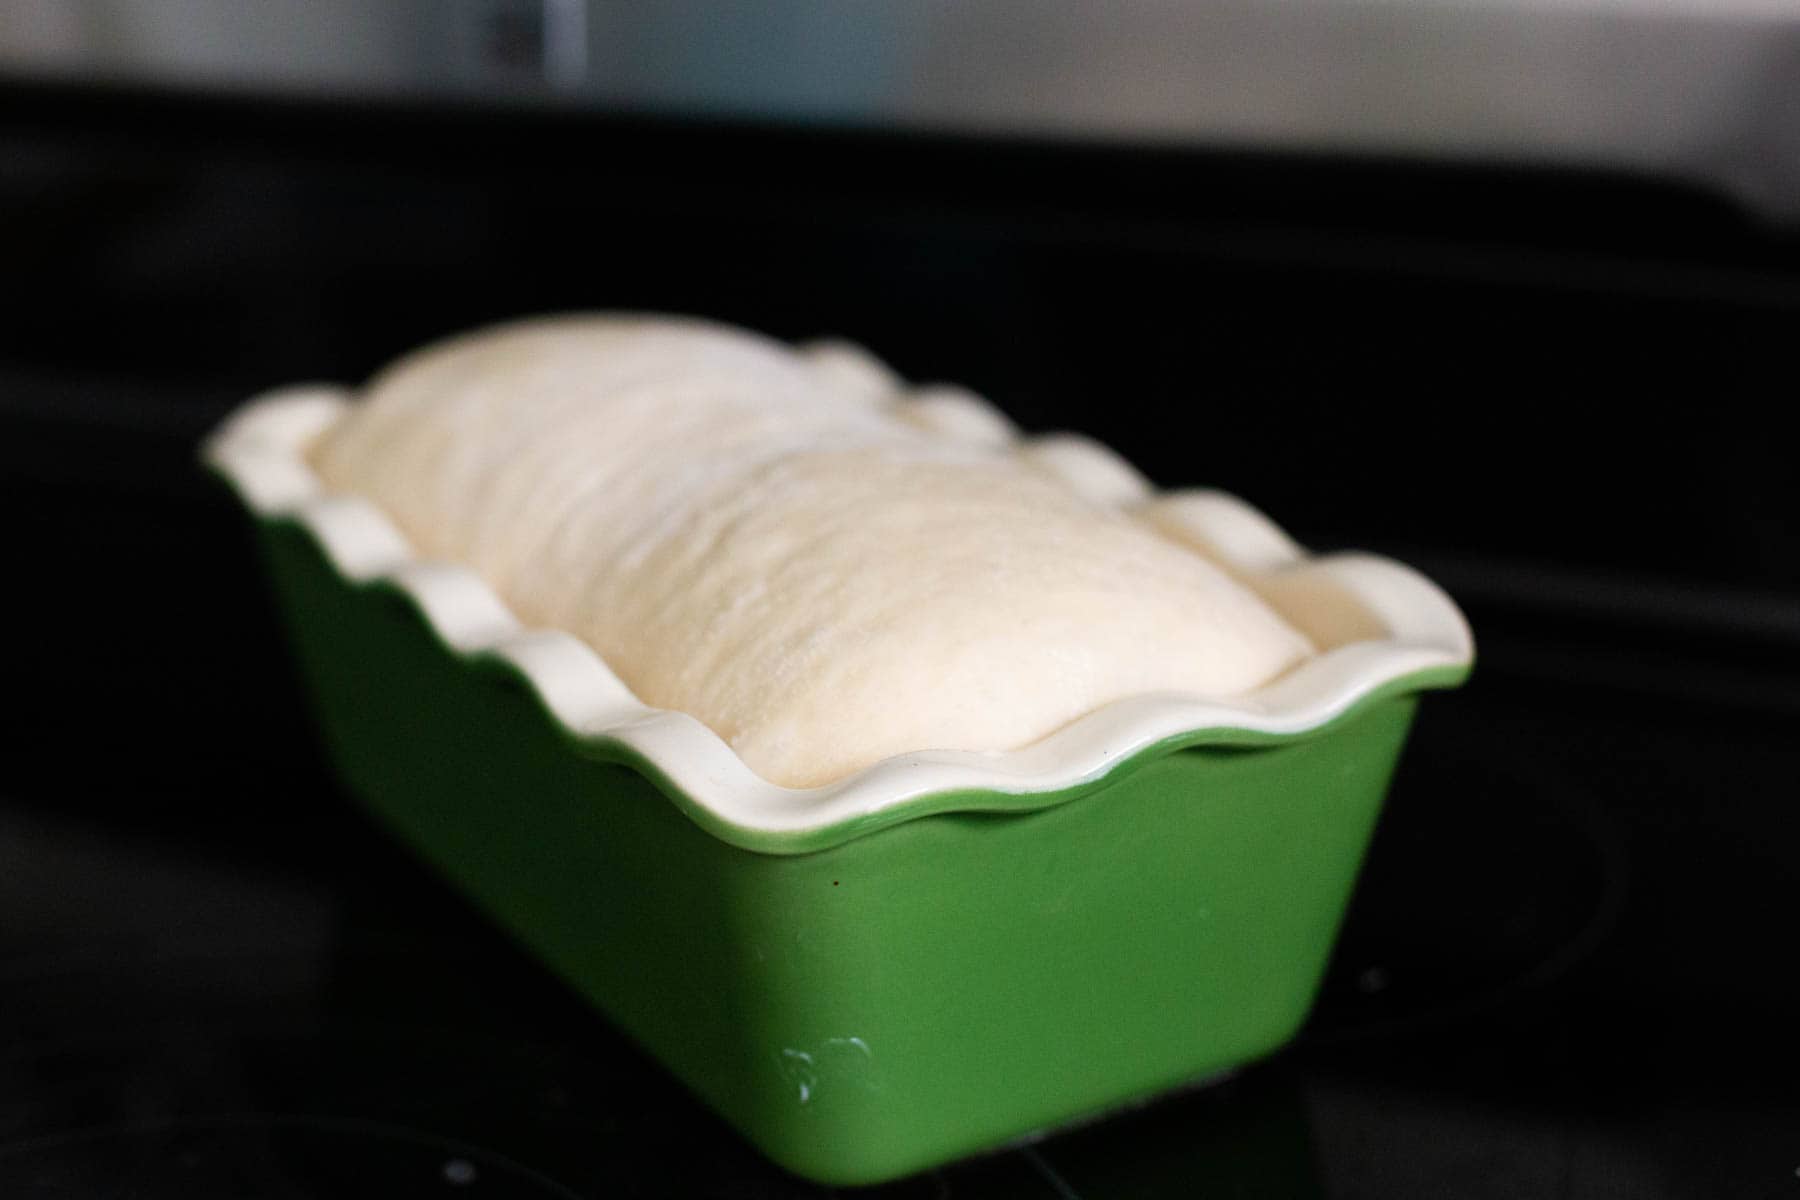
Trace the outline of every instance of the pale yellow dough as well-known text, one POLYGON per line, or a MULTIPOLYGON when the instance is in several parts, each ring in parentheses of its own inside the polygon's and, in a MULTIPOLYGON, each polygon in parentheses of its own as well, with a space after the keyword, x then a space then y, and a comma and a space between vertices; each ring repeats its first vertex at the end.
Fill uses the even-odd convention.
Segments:
POLYGON ((427 556, 462 562, 484 577, 527 625, 564 629, 588 642, 646 704, 690 713, 727 740, 754 771, 785 786, 818 786, 890 756, 931 749, 1002 751, 1031 743, 1110 701, 1150 691, 1226 697, 1256 688, 1313 651, 1306 638, 1216 566, 1123 511, 1086 499, 986 436, 960 440, 921 429, 837 354, 806 358, 779 343, 721 326, 669 318, 571 317, 512 325, 425 348, 374 378, 361 401, 311 449, 326 486, 377 502, 427 556))

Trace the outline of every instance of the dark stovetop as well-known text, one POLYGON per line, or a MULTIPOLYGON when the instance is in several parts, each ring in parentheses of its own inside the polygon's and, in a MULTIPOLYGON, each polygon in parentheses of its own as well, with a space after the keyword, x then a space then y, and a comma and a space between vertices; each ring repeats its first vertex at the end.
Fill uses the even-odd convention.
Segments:
POLYGON ((1472 617, 1482 659, 1468 688, 1425 704, 1312 1021, 1293 1047, 1227 1081, 878 1192, 899 1197, 1800 1197, 1800 992, 1789 983, 1800 881, 1794 722, 1800 715, 1800 541, 1791 445, 1767 431, 1768 375, 1790 376, 1800 241, 1689 189, 1581 174, 966 141, 629 120, 384 110, 0 86, 0 542, 5 546, 8 716, 0 796, 0 1198, 788 1196, 825 1194, 775 1170, 353 808, 321 765, 237 516, 194 469, 195 440, 249 391, 294 378, 353 379, 420 339, 525 310, 625 306, 696 310, 795 336, 840 332, 877 346, 911 376, 971 382, 1031 429, 1078 427, 1114 445, 1164 485, 1223 485, 1260 503, 1310 545, 1391 551, 1446 584, 1472 617))
MULTIPOLYGON (((1582 694, 1535 698, 1502 682, 1426 705, 1312 1022, 1289 1050, 1222 1083, 876 1192, 896 1196, 1358 1196, 1779 1197, 1800 1188, 1800 1047, 1786 974, 1800 847, 1795 823, 1746 820, 1790 789, 1785 730, 1755 718, 1582 694)), ((0 1194, 8 1197, 826 1195, 775 1170, 319 778, 303 748, 224 820, 206 820, 204 796, 161 795, 97 807, 39 788, 0 804, 0 1030, 0 1194)), ((206 755, 200 736, 171 755, 206 755)))

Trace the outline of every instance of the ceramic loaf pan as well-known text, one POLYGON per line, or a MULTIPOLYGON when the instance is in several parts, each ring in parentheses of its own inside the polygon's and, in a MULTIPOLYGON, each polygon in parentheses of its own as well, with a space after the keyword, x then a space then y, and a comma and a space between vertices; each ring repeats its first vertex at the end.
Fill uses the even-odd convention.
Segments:
MULTIPOLYGON (((469 569, 415 558, 404 537, 370 502, 324 492, 302 452, 349 402, 342 389, 305 386, 252 400, 209 439, 204 456, 250 510, 335 762, 354 794, 777 1163, 831 1184, 878 1182, 1128 1103, 1267 1055, 1291 1037, 1308 1011, 1420 692, 1461 682, 1473 655, 1458 609, 1430 583, 1401 565, 1365 555, 1310 558, 1256 510, 1217 492, 1153 495, 1131 468, 1094 443, 1063 435, 1021 448, 1098 500, 1135 506, 1233 571, 1313 638, 1321 653, 1232 704, 1153 694, 1111 704, 1026 749, 1000 754, 925 752, 889 759, 823 788, 792 791, 764 781, 693 717, 644 707, 585 644, 554 630, 526 630, 469 569)), ((915 415, 959 436, 1008 437, 1003 419, 963 392, 914 392, 915 415)))

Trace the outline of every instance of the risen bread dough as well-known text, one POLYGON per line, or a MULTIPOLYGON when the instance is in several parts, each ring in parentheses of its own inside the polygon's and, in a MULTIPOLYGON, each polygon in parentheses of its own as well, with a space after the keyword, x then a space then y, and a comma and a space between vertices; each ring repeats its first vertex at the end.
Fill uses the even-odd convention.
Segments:
POLYGON ((689 712, 727 740, 755 772, 786 786, 820 785, 886 757, 927 749, 1004 750, 1026 745, 1116 698, 1162 690, 1222 697, 1255 688, 1312 651, 1307 639, 1217 567, 1118 509, 1097 504, 987 438, 959 439, 921 429, 840 355, 810 360, 781 344, 717 325, 661 318, 577 317, 518 324, 428 347, 374 378, 361 402, 313 447, 314 465, 329 486, 379 503, 426 555, 464 562, 485 578, 526 624, 564 629, 587 641, 646 704, 689 712))

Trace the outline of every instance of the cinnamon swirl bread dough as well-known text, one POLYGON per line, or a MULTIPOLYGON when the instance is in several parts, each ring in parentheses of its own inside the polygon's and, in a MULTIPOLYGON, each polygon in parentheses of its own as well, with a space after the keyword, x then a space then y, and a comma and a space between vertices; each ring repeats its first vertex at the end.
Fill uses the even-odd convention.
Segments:
POLYGON ((313 447, 313 463, 330 488, 359 494, 382 506, 425 555, 463 562, 487 579, 525 624, 565 629, 588 642, 646 704, 689 712, 726 739, 754 771, 784 786, 817 786, 889 756, 927 749, 1007 750, 1032 742, 1113 699, 1160 690, 1222 697, 1255 688, 1312 651, 1305 638, 1217 567, 1121 511, 1093 503, 988 439, 956 440, 920 428, 839 359, 812 361, 775 341, 698 321, 582 316, 526 323, 468 336, 419 351, 376 377, 359 404, 313 447))

